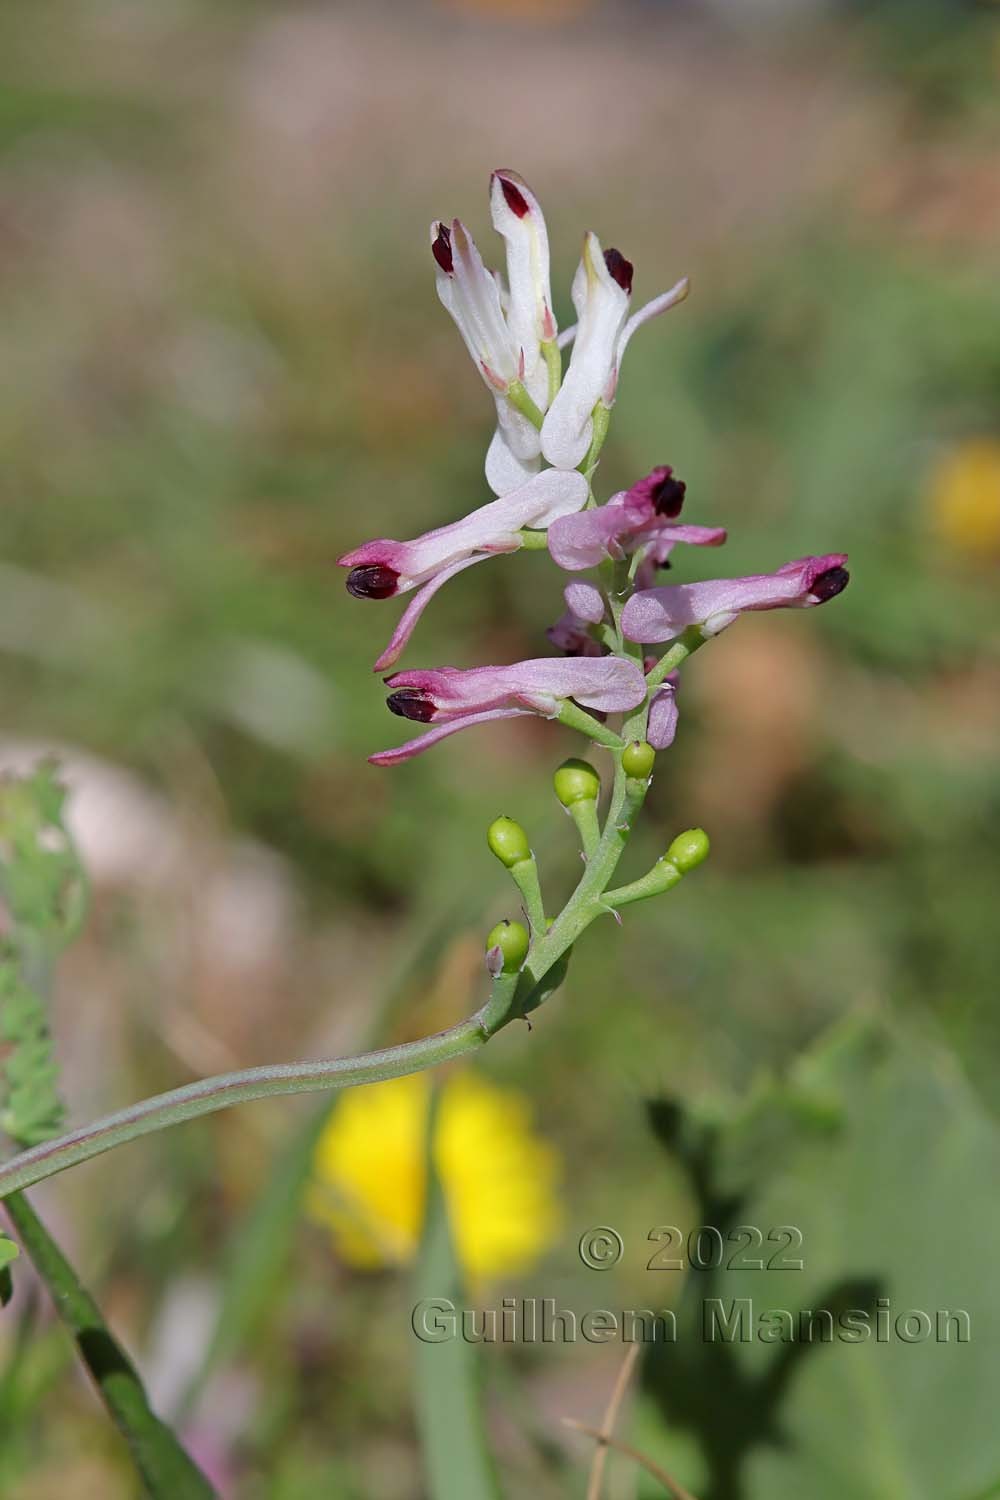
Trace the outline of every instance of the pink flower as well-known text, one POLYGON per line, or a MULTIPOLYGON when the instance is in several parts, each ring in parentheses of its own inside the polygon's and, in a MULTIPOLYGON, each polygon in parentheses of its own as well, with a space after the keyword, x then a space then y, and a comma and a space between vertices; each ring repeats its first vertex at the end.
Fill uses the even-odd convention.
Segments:
POLYGON ((631 335, 646 321, 682 301, 689 289, 685 279, 629 317, 634 266, 616 249, 603 250, 595 233, 586 233, 581 261, 573 280, 571 295, 578 317, 571 360, 567 374, 546 415, 541 432, 541 450, 548 461, 559 468, 574 468, 585 458, 592 437, 592 413, 599 400, 609 407, 614 403, 620 364, 631 335))
POLYGON ((605 617, 605 602, 599 590, 594 585, 580 581, 568 584, 564 590, 565 613, 545 632, 551 643, 568 655, 596 657, 604 654, 604 647, 591 635, 588 627, 593 624, 599 624, 605 617))
POLYGON ((384 599, 423 586, 401 618, 389 644, 374 666, 378 671, 396 663, 426 605, 441 586, 458 572, 495 554, 516 551, 522 544, 522 527, 541 528, 585 504, 589 490, 585 478, 577 472, 546 470, 503 498, 488 503, 456 523, 426 533, 410 543, 386 538, 372 541, 338 559, 340 565, 351 569, 346 586, 355 597, 384 599))
POLYGON ((674 477, 670 466, 659 466, 629 489, 614 496, 602 507, 562 517, 550 526, 548 541, 550 554, 558 565, 568 571, 578 571, 594 567, 607 558, 620 559, 641 543, 652 543, 656 562, 661 564, 678 541, 696 545, 719 545, 726 540, 726 531, 721 528, 669 524, 681 512, 686 486, 674 477))
POLYGON ((678 709, 676 698, 679 674, 671 673, 654 695, 650 703, 646 739, 657 750, 668 748, 674 740, 678 722, 678 709))
POLYGON ((373 764, 390 765, 412 757, 451 734, 476 724, 528 714, 555 718, 566 700, 573 699, 582 707, 605 713, 626 712, 642 702, 647 692, 644 674, 635 662, 609 655, 601 658, 541 658, 504 666, 491 666, 463 670, 450 667, 400 672, 386 680, 391 691, 387 701, 389 709, 402 717, 437 726, 420 737, 399 747, 368 757, 373 764))
POLYGON ((622 628, 628 639, 645 644, 673 640, 690 626, 698 626, 705 637, 720 633, 744 611, 792 607, 803 608, 818 605, 838 595, 847 585, 846 554, 832 554, 790 562, 771 574, 657 587, 638 592, 626 603, 622 616, 622 628))

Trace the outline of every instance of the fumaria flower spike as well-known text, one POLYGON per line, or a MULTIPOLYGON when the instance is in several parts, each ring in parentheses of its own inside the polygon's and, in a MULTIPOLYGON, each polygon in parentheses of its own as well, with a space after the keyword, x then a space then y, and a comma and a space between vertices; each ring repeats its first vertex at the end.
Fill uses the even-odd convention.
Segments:
POLYGON ((627 639, 644 644, 672 641, 694 625, 705 639, 717 635, 745 611, 810 607, 821 604, 841 593, 849 581, 845 554, 831 554, 790 562, 772 574, 754 575, 741 578, 671 585, 638 591, 627 601, 622 614, 622 628, 627 639))
MULTIPOLYGON (((611 762, 601 771, 574 753, 553 776, 553 791, 572 822, 581 861, 578 877, 560 905, 521 825, 500 806, 489 808, 487 844, 513 885, 512 908, 484 937, 483 994, 472 1014, 441 1031, 353 1057, 268 1065, 183 1086, 55 1139, 43 1138, 33 1114, 29 1136, 41 1143, 0 1164, 0 1191, 28 1248, 43 1246, 37 1266, 61 1300, 74 1278, 44 1244, 22 1189, 114 1146, 213 1110, 267 1095, 361 1085, 439 1067, 480 1048, 514 1020, 527 1019, 564 984, 576 943, 590 925, 674 890, 708 856, 709 838, 696 827, 662 839, 660 855, 644 875, 613 884, 650 788, 677 733, 680 678, 695 652, 744 611, 818 605, 841 593, 848 581, 844 553, 805 558, 763 576, 655 586, 655 573, 679 543, 709 546, 725 541, 724 529, 679 523, 686 486, 663 464, 599 506, 592 487, 628 340, 641 323, 681 301, 687 281, 631 313, 632 263, 588 232, 572 290, 579 323, 559 337, 551 308, 548 234, 538 201, 521 176, 503 168, 490 177, 490 217, 506 248, 506 282, 485 267, 471 236, 459 219, 431 226, 438 291, 495 401, 498 425, 486 459, 486 477, 498 499, 413 540, 375 539, 341 557, 352 596, 380 600, 415 591, 376 667, 394 666, 428 600, 454 574, 498 553, 546 549, 561 569, 566 612, 547 634, 562 655, 487 666, 398 672, 387 679, 389 710, 424 727, 417 739, 369 757, 379 767, 406 761, 459 730, 527 715, 555 720, 611 762), (564 381, 560 349, 574 344, 564 381)), ((149 1414, 140 1391, 136 1444, 154 1467, 167 1455, 148 1493, 183 1493, 209 1493, 196 1474, 191 1488, 185 1456, 164 1448, 162 1423, 149 1442, 149 1414)), ((59 929, 45 898, 43 927, 19 933, 17 911, 9 942, 14 979, 19 950, 36 957, 59 929)), ((428 1473, 452 1472, 451 1434, 445 1432, 428 1473)), ((41 839, 17 878, 37 882, 37 852, 53 863, 49 842, 41 839)), ((39 1064, 23 1050, 5 1063, 8 1082, 39 1064)), ((477 1461, 471 1490, 486 1494, 493 1479, 477 1461)), ((41 1083, 49 1099, 51 1064, 43 1047, 41 1083)), ((0 860, 26 858, 17 838, 0 860)), ((419 864, 431 859, 423 818, 419 864)), ((66 905, 60 874, 52 911, 66 905)), ((508 637, 527 625, 505 620, 508 637)), ((524 595, 510 591, 511 614, 524 595)), ((487 771, 479 779, 488 793, 493 780, 487 771)), ((44 798, 51 824, 52 787, 44 798)))
POLYGON ((646 698, 646 684, 641 668, 632 660, 610 656, 593 660, 582 658, 541 658, 504 666, 492 666, 462 670, 450 667, 400 672, 386 680, 391 689, 386 706, 404 718, 435 725, 427 734, 396 749, 380 752, 368 758, 375 765, 390 765, 412 757, 454 732, 484 722, 527 714, 556 718, 570 701, 603 714, 632 710, 646 698))
POLYGON ((570 292, 578 316, 569 370, 544 419, 540 445, 547 461, 560 468, 574 468, 584 460, 592 441, 594 411, 599 402, 607 411, 614 403, 621 360, 632 334, 646 321, 682 301, 689 291, 685 279, 629 317, 634 266, 616 249, 603 250, 595 233, 585 234, 582 257, 570 292))
POLYGON ((339 565, 350 569, 346 589, 357 598, 386 599, 419 587, 419 591, 402 616, 387 648, 374 664, 378 672, 396 663, 423 611, 437 590, 458 572, 493 555, 517 551, 523 544, 523 528, 545 530, 554 520, 584 506, 588 495, 588 482, 578 472, 547 470, 504 497, 486 504, 459 521, 427 533, 408 543, 386 538, 372 541, 339 558, 339 565))

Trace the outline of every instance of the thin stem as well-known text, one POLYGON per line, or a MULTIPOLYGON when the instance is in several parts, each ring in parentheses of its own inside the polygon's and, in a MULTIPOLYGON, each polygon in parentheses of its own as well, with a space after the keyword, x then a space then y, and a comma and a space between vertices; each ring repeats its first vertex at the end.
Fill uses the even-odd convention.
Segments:
POLYGON ((546 929, 547 925, 537 863, 533 854, 530 858, 518 862, 509 868, 509 873, 520 893, 532 936, 540 936, 546 929))
POLYGON ((559 722, 588 736, 595 742, 607 748, 618 750, 623 749, 626 741, 569 699, 562 701, 558 712, 555 716, 559 722))
POLYGON ((499 973, 494 979, 489 1000, 480 1012, 481 1023, 483 1030, 488 1037, 493 1035, 512 1019, 513 1004, 518 985, 519 975, 517 971, 499 973))
POLYGON ((536 528, 522 528, 520 534, 522 547, 526 550, 545 550, 548 544, 548 535, 547 530, 536 528))
POLYGON ((544 419, 543 413, 534 401, 521 381, 514 380, 509 383, 505 393, 507 399, 515 409, 523 415, 536 429, 540 430, 544 419))
POLYGON ((569 805, 568 811, 579 833, 584 854, 589 862, 595 853, 600 840, 600 828, 597 813, 597 803, 595 798, 582 798, 569 805))
POLYGON ((149 1495, 155 1500, 210 1500, 216 1493, 166 1425, 151 1410, 138 1374, 105 1323, 99 1309, 23 1194, 13 1193, 6 1201, 7 1212, 23 1247, 49 1291, 59 1315, 72 1334, 79 1353, 108 1412, 125 1439, 149 1495))
MULTIPOLYGON (((209 1078, 137 1103, 94 1123, 29 1149, 0 1167, 0 1199, 137 1137, 243 1102, 264 1097, 364 1084, 419 1071, 476 1049, 524 1009, 543 980, 595 918, 611 909, 599 899, 610 883, 646 794, 648 783, 626 777, 621 757, 626 744, 646 736, 648 700, 625 719, 621 737, 567 699, 561 706, 557 719, 612 751, 616 774, 603 833, 590 855, 581 880, 558 918, 534 943, 512 993, 505 983, 481 1011, 450 1029, 422 1040, 349 1058, 265 1066, 209 1078)), ((646 677, 651 692, 705 640, 697 626, 688 628, 646 677)), ((627 658, 641 657, 641 647, 621 640, 618 653, 627 658)))
POLYGON ((548 404, 550 407, 562 384, 562 357, 557 338, 541 342, 541 350, 547 366, 548 382, 548 404))
POLYGON ((634 1343, 630 1347, 622 1364, 600 1426, 600 1431, 604 1440, 596 1445, 587 1492, 587 1500, 600 1500, 600 1496, 609 1448, 608 1443, 613 1436, 617 1416, 633 1371, 640 1354, 641 1345, 634 1343))
POLYGON ((696 625, 688 627, 647 675, 647 684, 651 688, 661 685, 667 675, 678 667, 703 644, 706 638, 702 633, 700 627, 696 625))
POLYGON ((139 1102, 86 1126, 32 1148, 0 1166, 0 1199, 138 1137, 247 1101, 275 1095, 308 1092, 374 1082, 411 1073, 453 1059, 482 1045, 487 1039, 480 1012, 449 1029, 414 1042, 369 1052, 356 1057, 269 1065, 208 1078, 139 1102))
POLYGON ((595 469, 608 432, 610 421, 610 408, 599 400, 592 413, 592 436, 588 451, 579 467, 589 482, 595 469))
POLYGON ((562 1418, 563 1424, 590 1437, 594 1438, 597 1442, 630 1458, 660 1483, 675 1500, 695 1500, 690 1492, 680 1485, 669 1473, 640 1451, 631 1446, 605 1434, 599 1429, 572 1418, 562 1418))

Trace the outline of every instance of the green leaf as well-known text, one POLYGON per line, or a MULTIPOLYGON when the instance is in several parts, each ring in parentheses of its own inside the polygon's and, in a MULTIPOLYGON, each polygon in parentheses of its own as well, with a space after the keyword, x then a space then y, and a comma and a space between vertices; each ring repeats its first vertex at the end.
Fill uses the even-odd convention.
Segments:
MULTIPOLYGON (((461 1338, 461 1311, 467 1296, 454 1251, 445 1198, 428 1152, 428 1203, 421 1248, 415 1279, 415 1303, 441 1302, 458 1310, 459 1333, 441 1342, 430 1342, 415 1335, 414 1390, 429 1493, 436 1500, 498 1500, 499 1490, 494 1464, 487 1444, 482 1405, 482 1367, 477 1345, 461 1338)), ((429 1130, 433 1130, 433 1109, 429 1130)))
POLYGON ((170 1428, 152 1411, 137 1372, 103 1320, 100 1311, 23 1195, 14 1193, 4 1205, 38 1273, 52 1295, 58 1314, 72 1335, 80 1357, 95 1384, 108 1413, 125 1440, 150 1500, 212 1500, 216 1492, 182 1447, 170 1428))
POLYGON ((762 1229, 765 1240, 754 1252, 766 1261, 782 1247, 765 1237, 774 1225, 800 1229, 802 1269, 730 1269, 726 1263, 740 1242, 726 1240, 724 1264, 716 1271, 687 1271, 676 1346, 652 1351, 645 1377, 670 1431, 696 1435, 712 1476, 707 1492, 760 1500, 987 1500, 1000 1475, 1000 1430, 995 1411, 995 1351, 1000 1335, 1000 1313, 987 1262, 1000 1240, 1000 1132, 948 1052, 910 1034, 848 1024, 802 1059, 788 1082, 762 1089, 740 1115, 721 1125, 683 1128, 667 1114, 665 1131, 691 1170, 704 1222, 729 1230, 742 1223, 762 1229), (729 1342, 706 1339, 706 1303, 721 1303, 737 1335, 729 1342), (814 1312, 812 1339, 802 1334, 802 1313, 814 1312), (746 1329, 735 1329, 734 1313, 747 1309, 746 1329), (833 1314, 832 1334, 826 1336, 824 1308, 833 1314), (784 1335, 777 1343, 760 1336, 770 1330, 784 1335), (810 1098, 824 1107, 802 1110, 810 1098))
POLYGON ((824 1285, 837 1277, 876 1277, 889 1304, 890 1342, 836 1343, 803 1360, 780 1413, 787 1447, 759 1452, 747 1466, 747 1500, 843 1500, 981 1500, 1000 1475, 1000 1425, 996 1420, 995 1351, 1000 1335, 1000 1311, 986 1261, 1000 1243, 1000 1134, 947 1053, 903 1037, 881 1058, 863 1045, 832 1056, 825 1080, 845 1101, 846 1124, 835 1142, 802 1141, 748 1211, 754 1222, 796 1222, 803 1231, 804 1273, 782 1273, 778 1282, 752 1294, 775 1304, 808 1308, 824 1285), (913 1309, 931 1317, 934 1332, 926 1342, 906 1343, 898 1336, 895 1319, 913 1309), (972 1338, 962 1344, 939 1313, 957 1310, 967 1312, 972 1338))
POLYGON ((9 1302, 13 1294, 13 1284, 10 1265, 20 1254, 19 1247, 0 1230, 0 1306, 5 1307, 9 1302))

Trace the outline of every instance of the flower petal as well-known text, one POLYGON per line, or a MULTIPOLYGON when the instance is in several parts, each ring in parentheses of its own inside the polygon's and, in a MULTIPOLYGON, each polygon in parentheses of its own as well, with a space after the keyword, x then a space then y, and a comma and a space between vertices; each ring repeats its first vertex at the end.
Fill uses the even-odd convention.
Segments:
POLYGON ((581 581, 573 581, 564 588, 564 600, 568 609, 580 619, 588 623, 599 624, 605 617, 605 601, 599 589, 593 584, 581 581))
MULTIPOLYGON (((597 236, 590 231, 585 237, 583 255, 573 282, 573 301, 578 313, 578 326, 568 371, 543 423, 541 438, 543 454, 550 463, 562 468, 575 468, 585 456, 590 440, 592 410, 606 389, 615 361, 617 344, 629 306, 629 292, 610 270, 597 236)), ((608 251, 609 259, 617 252, 608 251)))
POLYGON ((439 299, 452 317, 480 374, 494 391, 501 390, 518 375, 519 352, 504 318, 499 287, 495 278, 485 267, 473 240, 463 224, 456 218, 449 227, 437 220, 431 226, 431 244, 436 266, 436 283, 439 299))
POLYGON ((487 452, 485 463, 485 476, 488 484, 495 494, 502 497, 519 487, 538 472, 540 464, 540 451, 531 457, 521 458, 513 451, 503 427, 497 426, 487 452))
POLYGON ((744 611, 791 607, 812 607, 833 597, 845 587, 849 577, 844 566, 846 554, 832 554, 792 561, 772 574, 667 586, 639 591, 628 601, 622 615, 622 628, 627 638, 644 644, 672 640, 690 625, 699 625, 705 635, 717 634, 744 611))
POLYGON ((506 242, 508 283, 510 296, 507 319, 514 341, 523 352, 528 380, 539 362, 541 341, 555 337, 556 328, 551 309, 549 246, 546 225, 539 203, 526 183, 516 172, 501 168, 492 174, 490 192, 493 225, 506 242))
POLYGON ((437 591, 450 579, 471 566, 484 561, 493 554, 484 552, 458 561, 445 568, 429 580, 415 595, 401 616, 386 648, 374 664, 373 671, 380 672, 395 665, 406 646, 425 608, 437 591))
POLYGON ((366 587, 351 590, 370 597, 386 597, 408 591, 435 576, 440 570, 476 553, 493 553, 517 550, 521 544, 520 531, 525 527, 545 528, 556 518, 579 509, 587 502, 588 485, 580 473, 548 470, 535 475, 515 490, 478 508, 458 521, 429 532, 407 543, 384 538, 371 541, 338 559, 339 564, 366 575, 359 581, 366 587))
POLYGON ((394 674, 386 684, 392 688, 390 707, 409 716, 437 721, 464 713, 516 702, 546 716, 555 716, 560 700, 572 698, 585 707, 607 712, 627 711, 643 700, 647 687, 641 668, 634 662, 623 658, 607 656, 593 660, 551 657, 532 659, 505 666, 490 666, 468 669, 449 668, 411 670, 394 674))
POLYGON ((663 684, 654 695, 650 705, 647 728, 647 740, 657 751, 671 746, 675 736, 678 720, 678 709, 676 699, 676 686, 668 681, 663 684))
POLYGON ((554 561, 566 571, 580 571, 595 567, 609 556, 623 556, 621 547, 616 544, 617 537, 628 529, 623 510, 620 504, 610 501, 602 507, 569 515, 553 523, 549 530, 548 549, 554 561))
POLYGON ((690 281, 685 276, 668 291, 649 301, 628 319, 623 328, 619 337, 616 352, 616 362, 619 366, 628 343, 633 335, 642 325, 685 300, 690 292, 690 281))
POLYGON ((529 714, 531 710, 519 708, 501 708, 478 713, 472 713, 452 719, 395 748, 375 753, 368 757, 369 763, 380 766, 395 765, 414 757, 450 735, 485 722, 512 718, 529 714))

